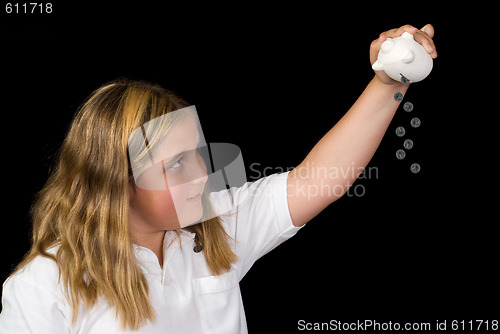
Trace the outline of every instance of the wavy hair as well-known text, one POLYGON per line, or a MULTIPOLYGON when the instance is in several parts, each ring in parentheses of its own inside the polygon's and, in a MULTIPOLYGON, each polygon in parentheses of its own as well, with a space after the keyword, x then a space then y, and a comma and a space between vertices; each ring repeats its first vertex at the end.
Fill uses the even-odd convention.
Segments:
MULTIPOLYGON (((40 255, 54 260, 58 264, 60 280, 73 311, 72 320, 75 324, 81 302, 88 310, 103 296, 111 306, 115 307, 123 328, 138 329, 149 320, 154 321, 155 313, 149 299, 147 279, 136 261, 129 229, 129 202, 128 185, 132 176, 127 150, 128 139, 132 131, 148 121, 171 111, 189 106, 184 100, 167 90, 147 82, 119 79, 104 85, 93 92, 80 108, 75 117, 60 150, 55 166, 43 189, 38 193, 32 208, 33 231, 31 249, 13 273, 17 272, 35 258, 40 255), (58 245, 57 252, 54 256, 48 249, 58 245)), ((207 263, 213 275, 218 275, 229 270, 237 258, 230 247, 229 239, 218 217, 186 228, 196 234, 195 241, 202 246, 207 263)))

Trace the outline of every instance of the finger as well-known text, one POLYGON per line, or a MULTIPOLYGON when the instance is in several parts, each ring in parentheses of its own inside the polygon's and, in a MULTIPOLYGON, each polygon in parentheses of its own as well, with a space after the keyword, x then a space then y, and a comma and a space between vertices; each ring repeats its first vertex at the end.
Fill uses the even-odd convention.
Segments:
POLYGON ((388 39, 387 38, 385 35, 381 34, 380 34, 379 38, 373 41, 372 42, 370 46, 372 49, 376 49, 378 51, 383 43, 384 42, 388 39))
POLYGON ((421 29, 419 30, 423 32, 424 32, 431 38, 435 37, 434 36, 434 28, 431 24, 427 24, 421 29))
POLYGON ((427 53, 429 53, 433 58, 437 57, 437 54, 436 47, 433 40, 426 32, 418 31, 413 35, 415 40, 423 46, 427 53))
POLYGON ((421 44, 428 53, 432 53, 435 49, 433 44, 434 44, 432 40, 425 32, 421 32, 419 31, 412 36, 414 36, 414 40, 421 44))
POLYGON ((378 53, 384 41, 386 41, 387 38, 382 34, 376 40, 372 41, 371 45, 370 46, 370 61, 372 64, 376 61, 378 53))
POLYGON ((405 25, 401 27, 400 28, 392 29, 382 33, 381 35, 383 35, 388 38, 395 38, 400 36, 405 32, 407 32, 413 35, 415 33, 419 30, 418 29, 410 25, 405 25))

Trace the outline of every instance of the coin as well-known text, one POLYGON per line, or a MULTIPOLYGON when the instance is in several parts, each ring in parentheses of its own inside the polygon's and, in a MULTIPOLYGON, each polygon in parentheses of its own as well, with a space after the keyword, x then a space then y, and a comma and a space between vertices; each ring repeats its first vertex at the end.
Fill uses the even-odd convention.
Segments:
POLYGON ((407 78, 405 76, 401 75, 401 79, 400 79, 403 84, 409 84, 410 82, 411 81, 407 78))
POLYGON ((410 139, 406 139, 403 144, 404 148, 408 150, 414 147, 412 146, 414 145, 412 140, 410 139))
POLYGON ((402 160, 405 158, 406 154, 406 152, 402 149, 400 149, 396 151, 396 155, 397 159, 402 160))
POLYGON ((403 94, 400 92, 396 92, 394 95, 394 99, 399 102, 400 101, 403 99, 403 94))
POLYGON ((412 127, 417 128, 421 125, 421 120, 418 118, 416 117, 411 119, 410 123, 412 127))
POLYGON ((404 111, 409 112, 411 112, 413 109, 413 104, 410 102, 406 102, 403 106, 404 111))
POLYGON ((420 172, 421 168, 421 166, 417 163, 413 163, 410 167, 411 172, 415 174, 420 172))

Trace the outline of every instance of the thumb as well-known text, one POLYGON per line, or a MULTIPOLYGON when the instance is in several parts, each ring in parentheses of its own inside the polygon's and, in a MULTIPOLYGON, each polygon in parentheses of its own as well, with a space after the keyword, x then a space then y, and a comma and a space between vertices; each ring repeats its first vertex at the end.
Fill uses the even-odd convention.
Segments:
POLYGON ((380 34, 379 38, 373 41, 370 46, 370 59, 372 66, 377 59, 378 53, 380 50, 382 44, 387 40, 386 36, 382 33, 383 34, 380 34))

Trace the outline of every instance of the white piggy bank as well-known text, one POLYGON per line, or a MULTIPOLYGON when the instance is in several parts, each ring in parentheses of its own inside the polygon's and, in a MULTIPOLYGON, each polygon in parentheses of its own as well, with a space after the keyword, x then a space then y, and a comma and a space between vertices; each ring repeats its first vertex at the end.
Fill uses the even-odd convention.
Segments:
POLYGON ((431 57, 420 44, 416 42, 411 34, 404 32, 401 36, 393 39, 389 38, 381 45, 377 60, 372 66, 373 70, 378 71, 382 70, 390 77, 395 80, 405 83, 417 82, 426 78, 432 70, 433 65, 433 61, 431 57))

